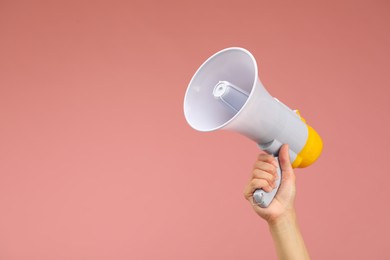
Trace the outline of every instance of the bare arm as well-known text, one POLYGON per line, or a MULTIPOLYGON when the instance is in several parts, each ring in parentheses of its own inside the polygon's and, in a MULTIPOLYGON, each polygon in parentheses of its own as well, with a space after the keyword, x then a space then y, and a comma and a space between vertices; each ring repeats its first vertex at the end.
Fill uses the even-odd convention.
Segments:
POLYGON ((299 228, 296 218, 295 213, 284 217, 279 219, 273 223, 269 223, 269 228, 275 244, 277 254, 279 259, 284 259, 289 260, 295 259, 299 260, 310 259, 308 252, 301 234, 299 228))
POLYGON ((310 259, 309 255, 307 250, 298 225, 294 206, 295 192, 295 176, 289 159, 288 150, 288 146, 284 145, 280 150, 279 157, 282 173, 282 182, 277 194, 268 208, 262 208, 256 205, 253 201, 253 192, 257 189, 263 188, 266 192, 274 189, 274 183, 277 177, 276 170, 277 164, 275 159, 272 155, 264 154, 260 154, 254 165, 251 178, 247 186, 244 191, 245 198, 250 202, 255 212, 267 222, 274 242, 277 253, 279 259, 284 260, 301 260, 310 259))

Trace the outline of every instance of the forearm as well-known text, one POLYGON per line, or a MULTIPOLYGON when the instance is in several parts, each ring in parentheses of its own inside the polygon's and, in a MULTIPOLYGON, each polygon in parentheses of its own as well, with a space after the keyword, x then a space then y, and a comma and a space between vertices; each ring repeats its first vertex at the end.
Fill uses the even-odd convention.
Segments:
POLYGON ((281 260, 306 260, 310 259, 308 252, 301 234, 299 228, 296 217, 295 212, 292 212, 278 219, 268 223, 271 234, 274 241, 278 257, 281 260))

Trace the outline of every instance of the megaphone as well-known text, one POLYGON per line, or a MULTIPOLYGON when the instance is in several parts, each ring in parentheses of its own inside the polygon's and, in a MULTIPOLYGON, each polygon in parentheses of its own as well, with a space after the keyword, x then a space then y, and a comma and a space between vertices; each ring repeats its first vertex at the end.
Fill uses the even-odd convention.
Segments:
MULTIPOLYGON (((201 65, 192 78, 187 89, 184 100, 184 114, 189 125, 196 130, 206 132, 220 130, 230 130, 246 136, 257 143, 261 149, 277 157, 280 147, 284 144, 288 144, 290 159, 294 168, 310 166, 320 156, 323 146, 321 138, 315 130, 307 124, 297 111, 292 110, 277 99, 271 96, 262 84, 258 76, 258 70, 255 58, 247 49, 234 47, 221 50, 210 57, 201 65)), ((279 178, 275 189, 271 192, 266 192, 260 189, 254 192, 254 201, 261 207, 268 207, 278 190, 281 178, 281 171, 279 166, 278 171, 279 178)))

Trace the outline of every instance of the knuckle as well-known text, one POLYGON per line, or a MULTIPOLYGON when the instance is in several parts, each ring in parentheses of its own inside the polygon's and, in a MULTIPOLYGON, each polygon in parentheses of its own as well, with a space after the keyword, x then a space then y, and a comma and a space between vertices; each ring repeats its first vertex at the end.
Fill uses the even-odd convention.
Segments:
POLYGON ((253 177, 258 178, 260 178, 261 174, 262 174, 262 170, 261 170, 257 168, 253 170, 253 177))

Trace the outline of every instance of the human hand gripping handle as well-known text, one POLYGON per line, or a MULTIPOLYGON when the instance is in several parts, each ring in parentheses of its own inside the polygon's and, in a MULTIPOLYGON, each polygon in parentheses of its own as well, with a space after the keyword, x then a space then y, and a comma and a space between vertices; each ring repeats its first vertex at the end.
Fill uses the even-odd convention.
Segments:
POLYGON ((272 186, 272 190, 268 192, 263 189, 257 189, 253 194, 253 202, 257 204, 259 206, 263 208, 267 208, 270 204, 274 198, 279 189, 281 182, 282 177, 281 174, 280 161, 279 163, 278 157, 275 157, 275 162, 277 163, 272 162, 276 167, 276 174, 274 183, 272 186))
POLYGON ((288 145, 283 145, 279 152, 279 162, 271 154, 260 154, 257 159, 253 167, 251 178, 244 191, 244 196, 252 205, 255 211, 262 217, 267 220, 273 219, 293 209, 293 203, 295 196, 295 178, 289 157, 289 150, 288 145), (268 204, 259 205, 255 200, 260 192, 263 193, 263 199, 268 204), (264 205, 268 206, 265 209, 264 205), (269 196, 265 198, 265 200, 264 196, 269 196))
POLYGON ((261 189, 266 192, 270 192, 275 189, 278 176, 276 169, 278 164, 273 156, 268 154, 260 154, 255 163, 252 171, 252 175, 244 191, 245 198, 250 202, 255 212, 267 222, 273 239, 278 257, 278 259, 299 260, 308 260, 310 257, 298 225, 294 205, 295 196, 296 192, 295 175, 290 162, 288 145, 283 145, 279 152, 279 168, 282 172, 280 185, 274 198, 267 208, 260 207, 254 200, 254 191, 261 189))

